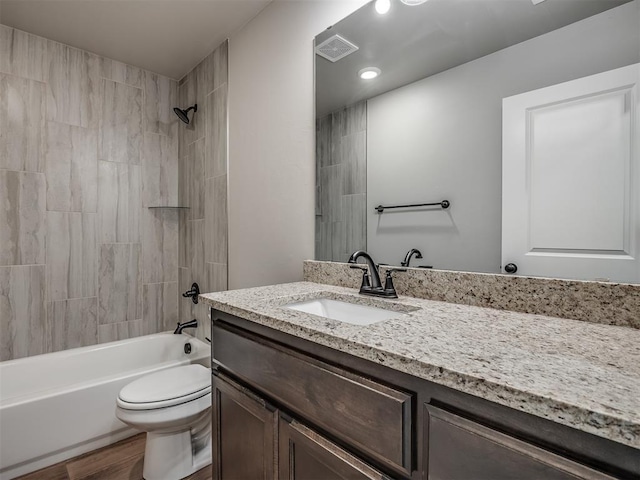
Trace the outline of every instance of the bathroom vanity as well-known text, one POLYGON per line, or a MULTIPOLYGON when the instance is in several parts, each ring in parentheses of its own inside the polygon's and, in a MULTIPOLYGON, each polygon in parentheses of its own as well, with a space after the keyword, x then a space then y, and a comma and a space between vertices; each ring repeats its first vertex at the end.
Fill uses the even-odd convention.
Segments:
POLYGON ((404 297, 396 300, 365 298, 352 289, 306 282, 208 294, 201 297, 212 309, 214 478, 328 479, 333 478, 475 479, 573 479, 640 478, 640 334, 639 330, 404 297), (393 311, 392 318, 363 326, 331 319, 331 313, 313 314, 287 307, 317 298, 393 311))

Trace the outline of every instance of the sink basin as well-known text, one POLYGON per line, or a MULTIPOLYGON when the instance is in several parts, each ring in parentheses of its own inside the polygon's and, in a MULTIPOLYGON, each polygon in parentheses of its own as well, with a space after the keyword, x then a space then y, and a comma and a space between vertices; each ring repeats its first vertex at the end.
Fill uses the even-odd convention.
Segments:
POLYGON ((375 307, 357 304, 326 298, 320 298, 300 302, 292 303, 283 306, 286 308, 301 311, 322 317, 356 325, 368 325, 392 318, 397 317, 403 313, 375 307))

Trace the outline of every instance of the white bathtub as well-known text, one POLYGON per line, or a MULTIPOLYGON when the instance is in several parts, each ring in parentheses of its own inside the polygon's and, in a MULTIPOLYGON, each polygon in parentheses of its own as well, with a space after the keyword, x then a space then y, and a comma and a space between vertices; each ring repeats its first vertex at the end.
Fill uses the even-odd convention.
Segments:
POLYGON ((137 338, 13 360, 0 363, 0 480, 7 480, 115 442, 137 433, 115 418, 116 397, 123 386, 143 375, 183 364, 196 363, 210 366, 210 348, 208 344, 189 336, 160 333, 137 338), (192 349, 190 354, 183 353, 185 343, 191 343, 192 349))

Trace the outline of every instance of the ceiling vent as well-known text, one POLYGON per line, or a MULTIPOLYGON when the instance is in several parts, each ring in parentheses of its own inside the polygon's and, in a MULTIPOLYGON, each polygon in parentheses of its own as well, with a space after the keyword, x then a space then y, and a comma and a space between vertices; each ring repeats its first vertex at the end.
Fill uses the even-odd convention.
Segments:
POLYGON ((332 62, 335 62, 358 50, 360 48, 339 35, 334 35, 323 42, 315 48, 316 54, 332 62))

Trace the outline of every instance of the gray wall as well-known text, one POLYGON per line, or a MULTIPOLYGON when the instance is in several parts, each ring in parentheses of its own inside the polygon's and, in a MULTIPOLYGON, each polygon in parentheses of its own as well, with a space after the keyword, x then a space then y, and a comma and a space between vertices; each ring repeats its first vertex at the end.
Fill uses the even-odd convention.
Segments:
POLYGON ((398 265, 410 248, 420 248, 425 259, 414 261, 413 265, 432 265, 437 268, 490 272, 500 272, 501 214, 502 98, 634 63, 640 62, 640 3, 636 1, 612 10, 369 100, 368 105, 367 166, 368 170, 367 201, 368 247, 376 261, 398 265), (453 203, 449 210, 431 210, 377 214, 373 208, 380 203, 395 204, 433 202, 449 199, 453 203))
MULTIPOLYGON (((180 211, 179 247, 179 292, 190 290, 192 282, 198 283, 202 293, 227 290, 228 223, 227 203, 227 42, 224 42, 184 77, 179 82, 178 96, 181 109, 197 103, 198 109, 188 126, 179 122, 179 188, 180 204, 191 208, 180 211)), ((197 306, 187 299, 179 298, 179 313, 181 323, 197 317, 199 324, 196 334, 199 338, 210 337, 210 322, 207 315, 207 307, 200 302, 197 306)))
POLYGON ((302 261, 314 255, 314 212, 315 172, 314 147, 315 125, 313 84, 314 80, 313 38, 320 32, 364 4, 367 0, 309 0, 301 2, 274 1, 229 39, 229 201, 229 288, 239 288, 302 280, 302 261))
POLYGON ((166 330, 177 320, 178 270, 178 213, 174 210, 153 210, 146 207, 178 203, 178 152, 177 121, 170 108, 177 102, 177 81, 0 25, 0 361, 166 330))
POLYGON ((366 148, 367 129, 366 118, 366 102, 361 102, 317 120, 316 125, 316 249, 315 259, 344 262, 357 250, 366 250, 366 148))

